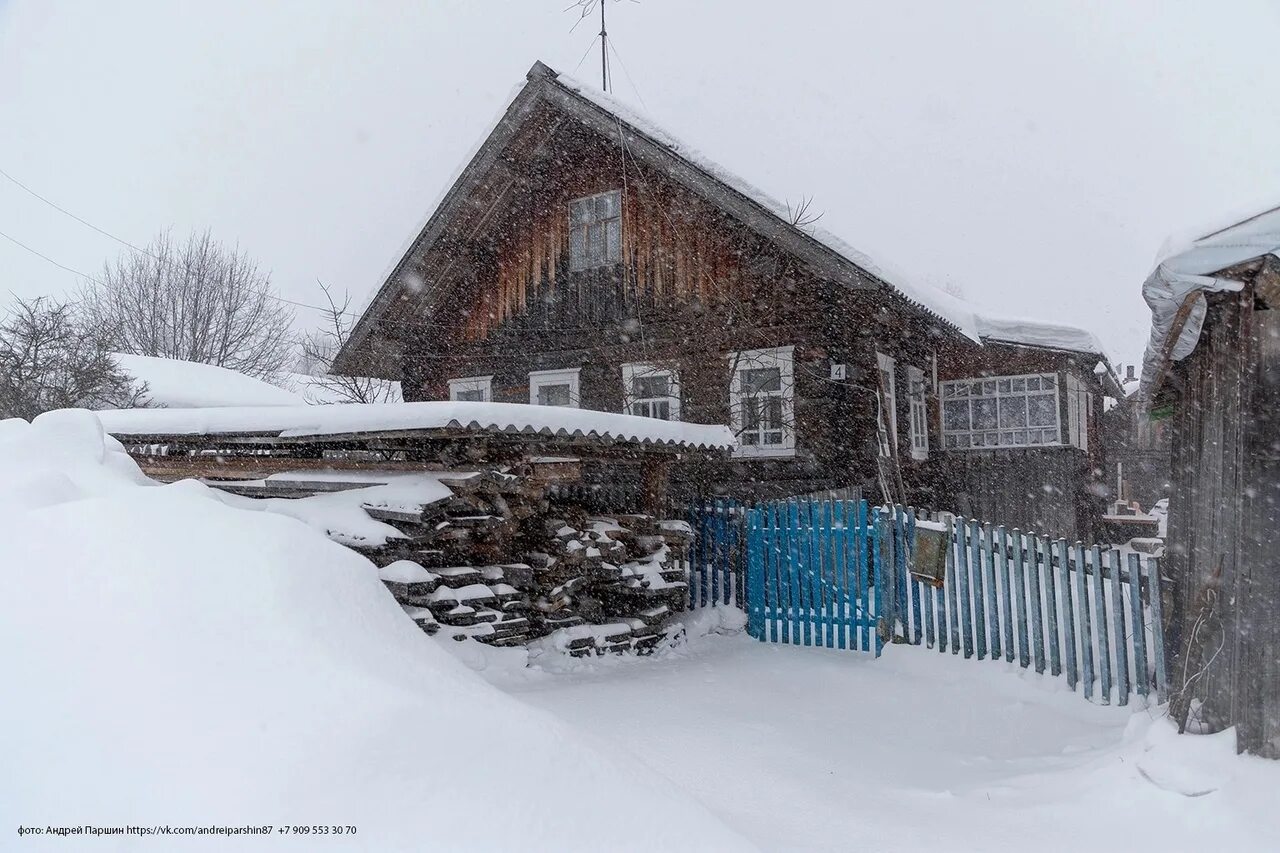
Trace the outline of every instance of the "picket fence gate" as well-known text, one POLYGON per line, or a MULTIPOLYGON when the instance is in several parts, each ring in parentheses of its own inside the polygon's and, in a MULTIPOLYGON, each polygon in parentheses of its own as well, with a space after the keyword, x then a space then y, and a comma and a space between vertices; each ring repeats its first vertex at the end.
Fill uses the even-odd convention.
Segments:
POLYGON ((917 519, 915 510, 898 506, 872 509, 865 501, 795 499, 751 504, 719 500, 693 509, 690 519, 695 538, 690 559, 690 607, 737 605, 748 613, 748 633, 758 640, 880 653, 885 642, 921 645, 958 656, 1005 662, 1063 678, 1089 700, 1125 705, 1133 693, 1165 701, 1168 688, 1158 559, 1099 545, 1088 546, 969 520, 949 520, 943 524, 917 519), (918 526, 941 532, 947 544, 944 583, 916 574, 914 551, 918 526))

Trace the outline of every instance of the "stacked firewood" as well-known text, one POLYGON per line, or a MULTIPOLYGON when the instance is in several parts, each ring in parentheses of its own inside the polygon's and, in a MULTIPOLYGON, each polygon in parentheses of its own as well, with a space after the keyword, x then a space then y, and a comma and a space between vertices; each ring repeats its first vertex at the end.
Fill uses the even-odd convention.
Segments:
POLYGON ((365 514, 395 528, 401 535, 378 545, 341 540, 365 553, 379 568, 379 576, 408 614, 426 633, 502 646, 520 645, 551 634, 553 646, 574 655, 650 649, 664 637, 672 616, 686 607, 688 592, 685 563, 692 537, 688 524, 634 514, 604 517, 587 513, 547 486, 552 482, 531 466, 435 475, 453 494, 443 499, 426 489, 421 503, 407 498, 401 485, 392 502, 361 498, 365 514))

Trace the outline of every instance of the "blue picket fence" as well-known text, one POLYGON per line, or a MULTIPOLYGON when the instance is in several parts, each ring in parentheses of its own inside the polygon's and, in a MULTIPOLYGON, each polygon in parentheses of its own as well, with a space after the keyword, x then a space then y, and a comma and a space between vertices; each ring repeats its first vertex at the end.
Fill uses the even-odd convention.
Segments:
POLYGON ((747 506, 737 501, 724 499, 699 503, 689 511, 689 521, 694 537, 689 556, 689 607, 694 608, 733 605, 745 610, 743 582, 747 543, 745 532, 747 506))
POLYGON ((1159 564, 1157 558, 963 520, 940 523, 917 519, 914 509, 901 507, 869 508, 865 501, 798 499, 748 505, 726 500, 702 504, 690 514, 695 538, 690 557, 690 607, 735 605, 747 611, 749 635, 763 641, 874 652, 878 656, 885 641, 921 645, 958 656, 1012 663, 1060 678, 1094 702, 1127 704, 1133 694, 1166 700, 1167 686, 1159 564), (945 540, 945 579, 941 582, 916 570, 917 537, 931 531, 945 540))
POLYGON ((1133 693, 1146 697, 1154 690, 1159 701, 1166 701, 1168 683, 1162 627, 1161 582, 1157 558, 1097 545, 1087 546, 970 520, 949 521, 944 525, 917 521, 913 510, 896 507, 886 512, 886 530, 896 556, 885 585, 892 588, 886 613, 887 629, 896 641, 937 648, 939 652, 1012 663, 1065 678, 1072 690, 1080 689, 1086 699, 1126 705, 1133 693), (941 530, 947 541, 945 581, 939 586, 911 571, 918 523, 941 530))
POLYGON ((816 500, 791 500, 767 503, 747 510, 746 595, 749 635, 763 641, 879 653, 882 646, 876 615, 881 610, 880 511, 869 510, 865 501, 816 500))

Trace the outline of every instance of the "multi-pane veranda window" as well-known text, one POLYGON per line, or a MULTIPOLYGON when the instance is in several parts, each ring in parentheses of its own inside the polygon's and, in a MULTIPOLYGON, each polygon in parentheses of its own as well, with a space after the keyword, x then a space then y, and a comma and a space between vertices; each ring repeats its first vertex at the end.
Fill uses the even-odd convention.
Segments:
POLYGON ((1025 375, 941 382, 944 447, 950 449, 1020 447, 1061 444, 1057 377, 1054 373, 1025 375))
POLYGON ((616 189, 570 202, 570 268, 576 271, 618 262, 621 258, 621 192, 616 189))
POLYGON ((678 379, 675 370, 651 364, 637 363, 627 363, 622 368, 627 413, 634 415, 665 420, 680 420, 680 400, 678 379))

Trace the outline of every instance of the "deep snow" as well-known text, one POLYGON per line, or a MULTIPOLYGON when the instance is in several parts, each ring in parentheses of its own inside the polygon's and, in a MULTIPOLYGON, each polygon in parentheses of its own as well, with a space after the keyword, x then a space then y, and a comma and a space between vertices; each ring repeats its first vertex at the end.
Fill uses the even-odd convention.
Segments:
POLYGON ((89 412, 56 412, 33 422, 0 421, 0 664, 6 694, 0 705, 0 816, 5 849, 257 849, 285 842, 291 849, 319 849, 314 838, 164 839, 151 843, 84 837, 15 839, 17 825, 341 824, 358 826, 356 839, 327 839, 324 849, 397 850, 734 849, 746 846, 696 802, 640 763, 604 757, 564 724, 495 690, 424 635, 386 592, 370 562, 292 518, 228 506, 197 482, 150 485, 89 412))
POLYGON ((618 751, 647 761, 763 849, 938 851, 1197 850, 1267 851, 1280 849, 1280 763, 1234 754, 1234 735, 1178 736, 1160 708, 1103 707, 1086 702, 1060 679, 1046 678, 1002 662, 968 661, 918 647, 890 646, 879 660, 859 653, 758 643, 742 634, 715 634, 655 659, 557 663, 554 673, 518 670, 489 661, 488 677, 618 751))

